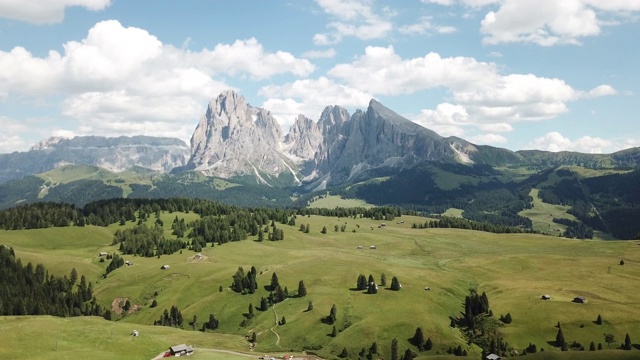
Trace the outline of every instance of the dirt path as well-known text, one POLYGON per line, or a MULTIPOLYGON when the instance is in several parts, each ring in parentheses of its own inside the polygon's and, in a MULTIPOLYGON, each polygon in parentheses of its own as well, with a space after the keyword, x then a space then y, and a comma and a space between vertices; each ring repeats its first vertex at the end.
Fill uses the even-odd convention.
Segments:
POLYGON ((277 339, 275 344, 278 348, 279 346, 280 338, 279 334, 275 331, 275 329, 279 324, 279 320, 277 312, 274 304, 272 307, 273 313, 274 311, 275 321, 275 325, 270 329, 272 333, 274 333, 275 334, 277 339))

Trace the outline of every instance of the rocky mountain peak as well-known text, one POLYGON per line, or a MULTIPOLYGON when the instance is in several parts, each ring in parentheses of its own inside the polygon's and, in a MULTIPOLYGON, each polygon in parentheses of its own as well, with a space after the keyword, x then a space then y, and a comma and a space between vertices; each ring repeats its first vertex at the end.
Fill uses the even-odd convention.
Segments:
POLYGON ((30 147, 30 151, 38 150, 42 150, 49 149, 53 147, 66 138, 62 137, 57 137, 53 136, 51 137, 34 144, 30 147))
POLYGON ((323 138, 320 128, 314 121, 301 114, 296 119, 289 132, 284 139, 284 147, 283 149, 288 156, 297 162, 313 159, 314 156, 323 138))
POLYGON ((248 175, 255 176, 259 183, 270 184, 269 176, 276 176, 285 171, 296 172, 285 162, 286 157, 280 153, 278 144, 282 141, 282 132, 278 122, 267 110, 250 106, 243 97, 232 91, 225 91, 210 102, 207 111, 201 118, 191 139, 191 157, 187 166, 212 176, 229 177, 241 175, 248 175))

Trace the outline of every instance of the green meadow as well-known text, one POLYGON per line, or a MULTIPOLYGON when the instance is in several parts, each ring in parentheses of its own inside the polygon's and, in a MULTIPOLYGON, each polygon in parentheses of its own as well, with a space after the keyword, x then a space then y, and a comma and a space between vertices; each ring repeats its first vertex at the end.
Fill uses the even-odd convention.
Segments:
MULTIPOLYGON (((409 348, 418 351, 408 341, 419 326, 435 345, 431 351, 419 353, 419 358, 456 358, 445 353, 448 348, 460 345, 474 358, 479 358, 481 350, 468 344, 459 329, 450 327, 450 318, 460 316, 465 296, 472 290, 487 293, 494 316, 510 313, 514 321, 498 330, 510 345, 520 350, 533 343, 545 352, 526 356, 533 359, 639 358, 640 351, 606 350, 603 333, 613 333, 620 344, 628 332, 634 344, 640 343, 640 291, 635 285, 640 279, 640 245, 631 241, 588 241, 529 234, 496 234, 454 229, 411 229, 411 223, 424 222, 424 218, 404 216, 380 226, 380 222, 364 219, 298 216, 295 226, 277 225, 285 231, 285 240, 258 242, 254 239, 203 248, 200 257, 188 249, 168 256, 148 258, 123 256, 135 265, 117 269, 104 280, 101 275, 109 262, 99 262, 99 251, 118 252, 111 244, 113 232, 122 226, 47 229, 0 232, 0 243, 13 247, 23 262, 41 262, 53 273, 68 274, 73 266, 94 283, 94 294, 102 305, 110 308, 115 299, 129 299, 138 309, 112 322, 94 318, 10 317, 1 319, 0 354, 4 358, 49 358, 56 343, 59 351, 79 352, 78 356, 64 355, 59 358, 79 358, 91 351, 105 354, 104 358, 150 359, 170 346, 184 342, 202 348, 248 352, 249 345, 245 338, 255 332, 257 336, 256 354, 308 350, 332 360, 346 347, 352 359, 376 340, 381 357, 389 359, 392 338, 398 338, 400 353, 409 348), (295 295, 300 280, 304 280, 308 293, 304 298, 292 297, 263 312, 257 309, 274 272, 291 295, 295 295), (257 268, 259 289, 254 294, 240 295, 228 289, 239 265, 247 272, 253 266, 257 268), (380 286, 378 294, 370 295, 353 289, 359 274, 372 275, 378 283, 384 272, 388 286, 395 275, 403 286, 397 293, 380 286), (588 349, 590 342, 601 343, 605 349, 594 353, 577 351, 562 352, 553 345, 559 321, 568 343, 576 341, 588 349), (182 330, 151 325, 171 306, 178 306, 185 320, 182 330), (220 321, 220 327, 212 332, 193 331, 189 323, 196 317, 198 329, 211 313, 220 321), (334 303, 337 308, 336 337, 331 336, 333 326, 322 323, 334 303), (29 344, 17 345, 30 329, 38 329, 29 344), (254 305, 256 317, 243 323, 250 304, 254 305), (586 297, 587 304, 572 303, 576 296, 586 297), (334 225, 347 225, 346 232, 334 232, 334 225), (309 234, 298 231, 300 224, 309 224, 309 234), (141 338, 131 338, 131 329, 141 330, 141 338), (600 313, 604 321, 601 326, 594 323, 600 313), (551 301, 540 300, 542 294, 551 295, 551 301), (284 317, 286 325, 275 324, 284 317), (149 307, 154 298, 159 306, 149 307), (30 348, 22 357, 22 347, 30 348), (44 328, 60 329, 48 333, 44 328), (307 311, 310 301, 314 310, 307 311), (320 233, 326 225, 327 234, 320 233)), ((175 216, 193 220, 196 214, 163 213, 164 228, 168 230, 175 216)))

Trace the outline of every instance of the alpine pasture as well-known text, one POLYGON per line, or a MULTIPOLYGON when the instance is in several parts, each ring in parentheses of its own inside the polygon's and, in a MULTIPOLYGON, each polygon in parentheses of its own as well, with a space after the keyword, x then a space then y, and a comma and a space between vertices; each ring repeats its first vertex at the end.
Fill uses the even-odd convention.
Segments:
MULTIPOLYGON (((524 349, 532 342, 545 351, 527 355, 530 359, 638 358, 640 350, 615 350, 629 333, 634 344, 640 343, 640 290, 635 286, 640 278, 640 247, 635 241, 589 241, 528 234, 499 234, 453 229, 412 229, 411 224, 424 222, 424 217, 402 216, 391 221, 298 215, 295 226, 276 224, 285 231, 284 240, 256 242, 254 238, 201 249, 201 256, 187 248, 172 255, 150 258, 123 256, 135 265, 122 267, 101 278, 109 261, 100 262, 99 252, 118 253, 118 247, 111 245, 113 233, 122 225, 57 228, 0 232, 0 244, 13 247, 21 262, 43 263, 51 273, 68 274, 74 267, 92 283, 98 303, 108 308, 128 298, 134 310, 111 322, 98 318, 8 317, 1 320, 0 353, 4 358, 50 358, 53 351, 79 348, 106 354, 92 358, 115 358, 150 359, 173 344, 186 343, 197 347, 238 351, 253 354, 309 350, 327 359, 336 358, 345 347, 351 358, 358 358, 358 352, 376 342, 380 357, 389 359, 391 339, 398 338, 400 355, 409 347, 421 358, 456 358, 445 351, 460 344, 472 358, 480 358, 480 348, 468 344, 461 331, 449 324, 464 311, 464 298, 471 290, 487 294, 494 317, 510 313, 514 321, 497 329, 514 349, 524 349), (256 293, 241 295, 230 290, 233 275, 241 265, 246 273, 253 265, 258 270, 256 293), (257 310, 275 272, 291 297, 264 311, 257 310), (170 307, 176 306, 184 316, 183 330, 152 325, 170 307), (409 341, 418 326, 434 344, 432 351, 419 352, 409 341), (559 322, 568 343, 580 343, 587 350, 562 352, 554 343, 559 322), (355 290, 358 275, 373 276, 380 288, 377 295, 355 290), (219 322, 219 328, 204 333, 197 331, 212 313, 219 322), (334 303, 338 311, 333 326, 322 322, 334 303), (613 333, 618 341, 608 350, 602 334, 613 333), (395 275, 403 286, 399 292, 387 289, 395 275), (308 295, 296 298, 299 281, 304 281, 308 295), (255 332, 258 340, 252 352, 246 339, 255 332), (588 352, 590 342, 603 344, 604 350, 588 352), (141 330, 141 338, 130 338, 131 329, 141 330), (572 303, 573 297, 586 297, 586 304, 572 303), (300 224, 309 224, 309 234, 299 231, 300 224), (250 303, 255 310, 253 318, 247 320, 250 303), (603 318, 603 325, 594 324, 598 314, 603 318), (379 284, 383 273, 387 279, 386 287, 379 284), (347 225, 345 231, 334 231, 335 226, 347 225), (550 300, 540 300, 543 293, 551 296, 550 300), (331 336, 334 324, 338 333, 331 336), (286 324, 277 325, 285 317, 286 324), (150 306, 155 298, 157 307, 150 306)), ((162 213, 165 230, 176 216, 194 220, 195 214, 162 213)), ((85 358, 82 354, 74 355, 60 353, 64 359, 85 358)))

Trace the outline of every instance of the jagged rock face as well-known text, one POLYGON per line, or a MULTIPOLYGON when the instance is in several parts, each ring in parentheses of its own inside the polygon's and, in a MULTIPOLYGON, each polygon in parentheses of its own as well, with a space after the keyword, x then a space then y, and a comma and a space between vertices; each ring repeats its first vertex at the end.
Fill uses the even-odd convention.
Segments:
MULTIPOLYGON (((378 169, 399 170, 405 166, 411 166, 420 161, 455 161, 456 153, 447 141, 434 132, 416 124, 383 106, 378 102, 372 99, 366 112, 356 111, 349 120, 340 123, 341 131, 330 138, 326 138, 320 150, 326 150, 316 155, 318 174, 324 177, 321 181, 325 184, 339 184, 356 180, 362 174, 370 170, 378 169)), ((322 184, 317 181, 314 185, 321 188, 322 184)))
POLYGON ((318 125, 312 120, 303 115, 299 115, 291 127, 289 132, 285 137, 283 147, 284 152, 294 161, 301 162, 313 159, 323 139, 322 133, 318 125))
POLYGON ((247 104, 245 98, 232 91, 227 91, 211 101, 205 114, 201 119, 191 139, 191 157, 187 168, 195 169, 207 175, 227 178, 239 175, 253 175, 262 182, 270 184, 262 175, 277 175, 286 171, 294 172, 285 161, 286 157, 280 152, 278 144, 283 140, 280 126, 268 111, 258 108, 254 108, 247 104))
POLYGON ((118 172, 137 166, 161 172, 167 172, 176 167, 185 165, 189 156, 189 150, 186 143, 178 139, 143 136, 108 138, 96 136, 82 136, 71 139, 51 138, 34 145, 29 152, 16 152, 9 154, 0 154, 0 182, 22 177, 26 175, 41 173, 63 165, 72 164, 82 164, 98 166, 108 170, 118 172))
POLYGON ((343 128, 345 124, 349 122, 350 115, 346 109, 338 106, 327 106, 323 111, 317 125, 321 130, 323 138, 317 152, 314 157, 315 167, 313 172, 310 176, 318 176, 322 177, 329 173, 334 165, 340 157, 343 151, 349 136, 349 132, 343 133, 343 128))

